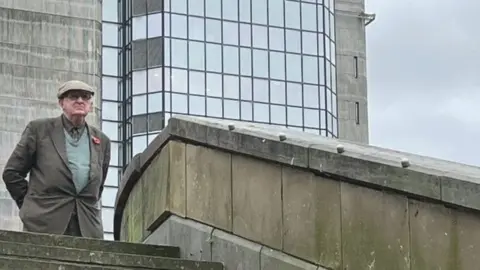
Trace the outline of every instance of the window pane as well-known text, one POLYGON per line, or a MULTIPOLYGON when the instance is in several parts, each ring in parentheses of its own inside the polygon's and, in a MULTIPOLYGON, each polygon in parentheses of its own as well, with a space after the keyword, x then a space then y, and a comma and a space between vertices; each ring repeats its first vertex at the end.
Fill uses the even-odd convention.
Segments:
POLYGON ((172 74, 171 79, 172 86, 171 90, 172 92, 187 93, 187 85, 188 87, 187 81, 188 83, 187 76, 187 70, 175 69, 172 68, 171 73, 172 74))
POLYGON ((269 123, 269 105, 267 104, 258 103, 254 103, 254 121, 269 123))
POLYGON ((300 31, 292 30, 286 30, 286 51, 291 52, 301 53, 301 36, 300 31))
POLYGON ((189 69, 205 70, 205 43, 201 42, 197 42, 191 41, 189 43, 189 53, 188 57, 189 63, 189 69))
POLYGON ((154 37, 158 37, 162 36, 162 30, 163 26, 162 25, 163 23, 162 18, 162 14, 160 13, 156 13, 154 14, 148 15, 148 37, 150 38, 154 37))
POLYGON ((106 47, 102 48, 102 73, 106 75, 118 76, 118 51, 117 49, 109 48, 104 48, 106 47))
POLYGON ((268 4, 269 20, 269 25, 272 25, 276 26, 283 27, 283 13, 284 15, 283 3, 287 1, 279 0, 269 0, 268 4))
POLYGON ((287 104, 290 105, 298 106, 302 106, 302 86, 301 84, 293 83, 287 83, 287 104))
POLYGON ((275 103, 284 105, 286 97, 285 99, 286 94, 285 87, 285 82, 275 81, 270 81, 270 99, 271 103, 275 103))
POLYGON ((243 77, 241 79, 241 99, 244 100, 252 100, 252 80, 251 78, 243 77))
POLYGON ((119 169, 110 167, 108 170, 107 176, 105 181, 105 185, 109 186, 113 186, 117 187, 119 183, 119 169))
POLYGON ((111 102, 103 101, 102 104, 102 118, 108 120, 118 121, 119 108, 117 102, 111 102))
POLYGON ((303 91, 303 97, 304 107, 317 108, 319 108, 319 95, 318 86, 304 84, 303 91))
POLYGON ((143 114, 146 113, 146 106, 147 104, 146 95, 143 95, 139 96, 134 96, 132 99, 132 111, 133 115, 143 114))
POLYGON ((225 118, 234 119, 240 119, 240 110, 239 101, 233 100, 224 100, 224 111, 225 109, 224 116, 225 118))
POLYGON ((303 120, 302 110, 301 108, 293 107, 287 107, 287 124, 290 125, 298 126, 302 126, 303 120))
POLYGON ((173 39, 171 41, 172 60, 171 58, 172 66, 178 67, 187 68, 188 51, 187 50, 187 41, 183 40, 173 39))
POLYGON ((187 102, 188 104, 187 96, 183 94, 176 94, 174 93, 170 96, 172 96, 172 112, 177 113, 187 113, 188 111, 187 102))
POLYGON ((223 24, 223 43, 226 44, 237 45, 239 44, 238 35, 239 27, 238 23, 228 22, 224 21, 223 24))
POLYGON ((309 56, 303 56, 303 82, 315 84, 318 84, 318 74, 317 57, 309 56))
POLYGON ((250 22, 251 20, 251 8, 250 3, 251 1, 240 0, 239 3, 239 9, 240 17, 240 21, 245 22, 250 22))
POLYGON ((102 34, 102 45, 111 46, 118 46, 118 26, 115 24, 103 23, 102 26, 103 27, 102 34))
POLYGON ((258 79, 254 79, 253 82, 254 83, 253 90, 254 90, 253 93, 254 101, 267 102, 269 102, 269 85, 268 80, 258 79))
POLYGON ((253 52, 253 63, 254 65, 253 69, 253 73, 255 77, 261 77, 268 78, 268 55, 267 51, 254 49, 253 52))
POLYGON ((268 35, 267 28, 268 27, 252 25, 253 37, 253 47, 260 48, 268 48, 268 35))
POLYGON ((317 47, 318 49, 317 42, 317 35, 316 33, 308 32, 302 32, 302 51, 303 53, 308 54, 317 55, 317 47))
POLYGON ((305 127, 318 128, 319 128, 319 111, 314 109, 304 109, 304 115, 305 127))
POLYGON ((253 0, 252 3, 252 22, 255 23, 267 25, 267 0, 253 0))
POLYGON ((183 15, 181 15, 171 14, 171 37, 187 38, 187 17, 183 15))
POLYGON ((222 95, 222 76, 218 74, 208 73, 207 74, 207 95, 210 96, 214 96, 221 97, 222 95))
POLYGON ((237 74, 239 73, 239 52, 238 47, 228 46, 224 46, 223 49, 223 55, 224 53, 223 60, 223 69, 224 73, 237 74))
POLYGON ((108 187, 104 187, 101 200, 102 200, 102 205, 105 206, 114 207, 116 197, 117 189, 118 188, 108 187))
POLYGON ((253 119, 252 116, 252 103, 250 102, 243 102, 242 100, 241 105, 241 120, 245 120, 250 121, 253 119))
MULTIPOLYGON (((223 86, 224 92, 224 97, 227 98, 238 99, 239 97, 239 80, 238 76, 236 76, 224 75, 224 88, 223 86)), ((238 108, 238 103, 237 106, 238 108)))
MULTIPOLYGON (((238 19, 238 0, 223 0, 223 19, 231 20, 233 21, 237 21, 238 19)), ((241 1, 243 0, 239 0, 241 1)))
POLYGON ((203 96, 194 96, 190 95, 189 98, 189 104, 190 114, 197 115, 205 116, 205 97, 203 96))
POLYGON ((162 69, 160 68, 155 68, 153 69, 149 69, 148 72, 148 92, 162 91, 162 69))
POLYGON ((316 31, 316 25, 317 21, 316 16, 316 8, 315 10, 316 4, 302 3, 301 5, 302 11, 301 15, 302 27, 303 30, 308 30, 317 32, 316 31))
POLYGON ((118 132, 119 134, 118 126, 118 122, 102 121, 101 127, 102 125, 102 130, 110 139, 115 141, 119 140, 118 132))
POLYGON ((221 47, 220 45, 212 44, 208 44, 206 45, 207 59, 207 69, 208 71, 212 71, 221 72, 222 70, 222 62, 221 47))
POLYGON ((205 95, 205 73, 202 72, 190 71, 189 82, 189 92, 190 94, 194 94, 205 95))
POLYGON ((222 100, 217 98, 207 98, 207 116, 216 117, 222 117, 222 100))
POLYGON ((144 39, 145 39, 147 35, 147 30, 146 32, 147 26, 146 28, 147 20, 146 16, 141 16, 139 17, 133 17, 132 20, 132 36, 133 40, 144 39))
POLYGON ((119 80, 117 78, 111 77, 102 76, 102 97, 103 99, 118 100, 118 84, 119 80))
POLYGON ((214 42, 221 43, 222 39, 221 38, 222 31, 221 30, 221 21, 218 20, 206 19, 206 40, 209 41, 214 42))
POLYGON ((102 208, 102 214, 103 228, 104 232, 113 232, 113 227, 114 213, 114 209, 112 208, 102 208))
POLYGON ((251 45, 251 25, 247 24, 240 24, 240 45, 250 47, 251 45))
POLYGON ((148 112, 151 113, 155 112, 159 112, 163 111, 162 93, 156 93, 154 94, 149 94, 148 97, 148 112))
POLYGON ((252 59, 252 53, 251 49, 244 48, 240 48, 240 56, 241 74, 244 75, 252 75, 252 62, 251 57, 252 59))
POLYGON ((186 14, 187 10, 187 6, 186 1, 188 0, 172 0, 170 4, 170 10, 173 12, 179 13, 183 13, 186 14))
POLYGON ((285 53, 273 52, 274 51, 270 52, 270 77, 274 79, 284 80, 285 78, 285 53))
POLYGON ((137 136, 132 139, 132 155, 134 156, 139 153, 142 153, 145 149, 147 146, 147 136, 145 135, 143 136, 137 136))
POLYGON ((284 35, 284 29, 270 27, 269 30, 269 45, 270 49, 284 51, 284 44, 285 40, 284 35))
POLYGON ((205 0, 206 4, 206 16, 208 17, 217 18, 221 18, 221 0, 205 0))
POLYGON ((188 18, 189 24, 189 38, 195 40, 199 40, 203 41, 205 39, 204 34, 205 36, 205 22, 203 18, 190 17, 188 18))
POLYGON ((298 2, 288 1, 284 1, 285 5, 285 14, 286 24, 285 26, 289 28, 299 29, 300 27, 300 5, 298 2))
POLYGON ((286 59, 287 75, 287 80, 301 82, 302 76, 302 68, 301 57, 300 55, 290 54, 287 53, 286 59))
POLYGON ((204 1, 202 0, 191 0, 189 1, 188 2, 188 13, 191 15, 204 16, 204 1))
POLYGON ((271 105, 270 108, 271 118, 271 122, 275 124, 286 124, 286 108, 285 106, 271 105))
POLYGON ((147 72, 146 70, 142 70, 140 71, 136 71, 132 72, 132 80, 133 90, 133 94, 143 94, 147 92, 147 72))
POLYGON ((102 19, 105 21, 118 22, 118 0, 103 0, 102 11, 102 19))

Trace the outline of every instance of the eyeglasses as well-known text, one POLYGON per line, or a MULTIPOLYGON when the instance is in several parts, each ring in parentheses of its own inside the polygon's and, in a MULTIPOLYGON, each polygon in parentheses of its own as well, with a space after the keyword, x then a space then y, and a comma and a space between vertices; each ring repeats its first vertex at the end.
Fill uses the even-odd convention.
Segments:
POLYGON ((71 100, 78 100, 81 96, 82 100, 88 101, 92 98, 92 94, 87 92, 83 92, 84 91, 80 92, 69 92, 64 96, 71 100))

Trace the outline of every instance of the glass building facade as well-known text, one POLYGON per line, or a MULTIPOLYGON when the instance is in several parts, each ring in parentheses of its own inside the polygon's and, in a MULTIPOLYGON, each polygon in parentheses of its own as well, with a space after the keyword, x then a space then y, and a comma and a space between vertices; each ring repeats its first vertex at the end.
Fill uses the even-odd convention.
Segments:
POLYGON ((102 129, 112 140, 112 161, 103 197, 105 234, 107 239, 112 239, 113 206, 122 169, 136 153, 142 152, 166 124, 172 114, 185 114, 263 123, 282 126, 331 137, 337 137, 337 112, 335 52, 334 0, 119 0, 103 0, 102 119, 102 129))

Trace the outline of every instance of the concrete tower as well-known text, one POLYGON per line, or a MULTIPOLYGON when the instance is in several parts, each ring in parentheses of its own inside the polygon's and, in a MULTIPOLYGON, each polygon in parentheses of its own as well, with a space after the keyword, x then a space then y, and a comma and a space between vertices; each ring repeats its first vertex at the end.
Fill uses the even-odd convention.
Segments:
POLYGON ((337 79, 338 111, 338 116, 339 138, 358 142, 369 143, 368 120, 367 84, 366 67, 366 26, 374 20, 374 15, 369 15, 365 13, 365 0, 335 0, 335 7, 336 35, 337 79))
MULTIPOLYGON (((66 80, 77 79, 85 81, 99 90, 101 83, 100 69, 101 49, 101 0, 78 0, 74 1, 66 0, 16 0, 14 1, 0 1, 0 161, 0 169, 2 173, 5 164, 27 123, 35 118, 58 116, 61 112, 56 101, 56 92, 60 84, 66 80)), ((18 209, 5 188, 3 181, 0 181, 0 229, 15 230, 22 230, 22 225, 18 217, 18 209)), ((99 126, 99 102, 95 102, 95 108, 88 122, 99 126)), ((101 100, 98 94, 95 101, 101 100)))

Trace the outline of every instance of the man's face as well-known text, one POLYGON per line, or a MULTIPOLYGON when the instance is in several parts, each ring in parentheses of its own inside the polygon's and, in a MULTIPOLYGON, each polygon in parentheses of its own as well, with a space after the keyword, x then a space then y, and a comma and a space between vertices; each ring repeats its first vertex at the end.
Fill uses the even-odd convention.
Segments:
POLYGON ((74 116, 86 116, 90 112, 92 104, 92 94, 89 92, 81 90, 70 90, 64 94, 64 98, 59 100, 59 103, 63 110, 67 115, 74 116))

